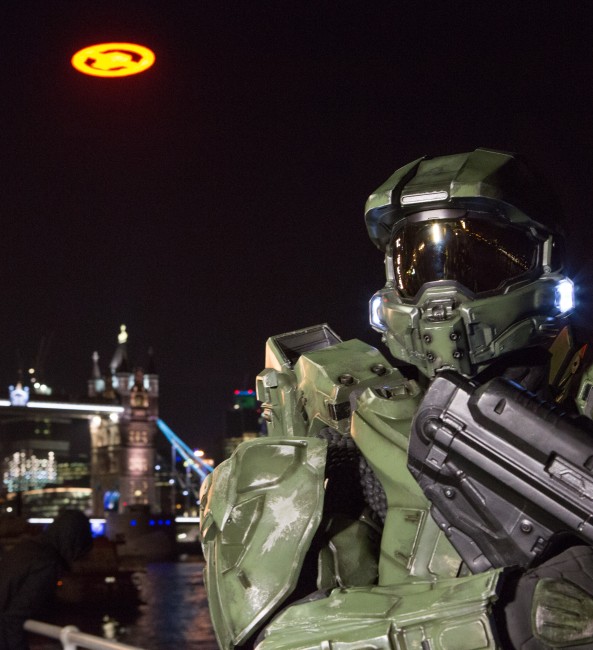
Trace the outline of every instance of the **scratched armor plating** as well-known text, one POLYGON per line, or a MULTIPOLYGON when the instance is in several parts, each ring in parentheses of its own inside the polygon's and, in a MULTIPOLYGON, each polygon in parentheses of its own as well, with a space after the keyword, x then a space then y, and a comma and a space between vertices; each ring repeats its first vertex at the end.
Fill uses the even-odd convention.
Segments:
POLYGON ((590 417, 593 410, 593 372, 587 370, 577 385, 586 349, 575 345, 567 318, 572 309, 572 283, 562 272, 562 237, 555 226, 558 212, 546 188, 517 155, 480 149, 470 153, 419 159, 398 170, 369 197, 364 215, 371 240, 385 254, 386 284, 370 300, 370 322, 399 364, 395 368, 378 350, 358 340, 343 341, 326 323, 273 337, 267 341, 265 367, 256 380, 268 435, 242 444, 203 484, 201 499, 201 530, 206 563, 205 578, 213 624, 221 650, 239 647, 272 650, 386 648, 404 650, 464 650, 566 647, 593 648, 590 621, 562 622, 571 594, 579 593, 582 612, 593 611, 593 590, 585 570, 573 586, 574 562, 593 569, 593 552, 586 546, 521 572, 500 565, 473 574, 431 515, 431 505, 407 467, 411 424, 431 383, 443 370, 477 382, 501 375, 554 402, 575 403, 580 413, 590 417))

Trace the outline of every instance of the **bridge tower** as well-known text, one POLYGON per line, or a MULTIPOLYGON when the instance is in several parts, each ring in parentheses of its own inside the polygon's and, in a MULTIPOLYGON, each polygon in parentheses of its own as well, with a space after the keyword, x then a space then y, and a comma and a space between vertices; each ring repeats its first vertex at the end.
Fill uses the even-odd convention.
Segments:
POLYGON ((94 516, 101 517, 107 512, 124 512, 127 506, 142 505, 154 510, 159 507, 155 484, 155 438, 157 431, 159 384, 153 365, 151 354, 146 372, 139 368, 130 371, 127 350, 127 331, 122 324, 118 339, 118 344, 106 377, 101 376, 97 352, 93 356, 93 372, 88 384, 89 398, 117 400, 124 409, 120 415, 95 415, 90 424, 91 444, 91 468, 92 510, 94 516))

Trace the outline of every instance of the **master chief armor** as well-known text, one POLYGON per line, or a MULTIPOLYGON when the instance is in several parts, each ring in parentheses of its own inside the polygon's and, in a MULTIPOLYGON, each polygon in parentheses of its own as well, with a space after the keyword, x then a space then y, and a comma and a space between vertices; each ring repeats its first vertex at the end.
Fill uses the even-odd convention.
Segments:
POLYGON ((430 504, 409 470, 407 454, 411 423, 433 378, 446 371, 479 381, 490 376, 505 375, 556 402, 574 400, 581 414, 591 416, 593 374, 583 368, 584 349, 576 348, 566 320, 572 306, 572 284, 562 271, 562 240, 554 226, 559 216, 545 187, 517 155, 481 149, 470 153, 417 160, 395 172, 366 202, 366 223, 371 239, 385 254, 387 283, 370 301, 370 320, 398 362, 393 366, 378 350, 358 340, 343 341, 326 323, 273 337, 267 341, 265 370, 257 377, 257 392, 268 427, 268 435, 242 444, 203 484, 201 499, 201 531, 206 564, 204 573, 213 624, 220 648, 378 648, 430 650, 456 650, 566 647, 593 648, 593 563, 589 547, 573 546, 536 566, 516 570, 499 566, 474 573, 430 514, 430 504))

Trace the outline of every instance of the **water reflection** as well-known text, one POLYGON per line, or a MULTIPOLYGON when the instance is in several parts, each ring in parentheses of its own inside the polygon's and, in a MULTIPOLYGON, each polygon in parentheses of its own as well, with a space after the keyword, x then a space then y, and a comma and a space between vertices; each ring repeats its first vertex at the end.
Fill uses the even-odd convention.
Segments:
MULTIPOLYGON (((86 609, 82 606, 71 605, 66 608, 60 607, 40 619, 60 626, 75 625, 82 631, 99 636, 104 636, 104 617, 109 616, 120 624, 116 640, 146 650, 216 650, 217 646, 209 617, 202 573, 203 562, 185 562, 158 563, 147 565, 146 570, 136 574, 140 592, 140 603, 130 607, 106 603, 102 608, 86 609)), ((58 650, 62 647, 58 642, 32 636, 31 650, 58 650)))
POLYGON ((143 602, 139 607, 139 615, 136 621, 127 625, 127 632, 119 638, 123 642, 138 646, 147 650, 168 650, 175 648, 186 650, 215 650, 217 646, 211 626, 202 576, 203 563, 162 563, 150 565, 140 579, 140 595, 143 602))

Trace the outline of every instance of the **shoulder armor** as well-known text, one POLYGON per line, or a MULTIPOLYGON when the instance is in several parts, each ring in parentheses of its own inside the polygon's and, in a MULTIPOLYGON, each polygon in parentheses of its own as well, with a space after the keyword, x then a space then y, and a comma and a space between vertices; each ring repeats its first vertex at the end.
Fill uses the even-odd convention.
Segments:
POLYGON ((267 343, 266 354, 266 368, 257 378, 257 396, 262 403, 263 415, 268 423, 268 433, 273 436, 308 436, 316 434, 322 427, 329 426, 344 434, 350 430, 351 400, 370 386, 380 386, 402 375, 392 366, 377 349, 356 339, 343 342, 327 324, 323 324, 270 338, 267 343))
POLYGON ((324 492, 323 487, 327 442, 318 438, 296 439, 261 438, 240 444, 230 459, 220 464, 203 484, 200 509, 200 524, 205 561, 205 579, 212 621, 220 647, 225 650, 244 643, 295 588, 304 558, 321 518, 324 492))

